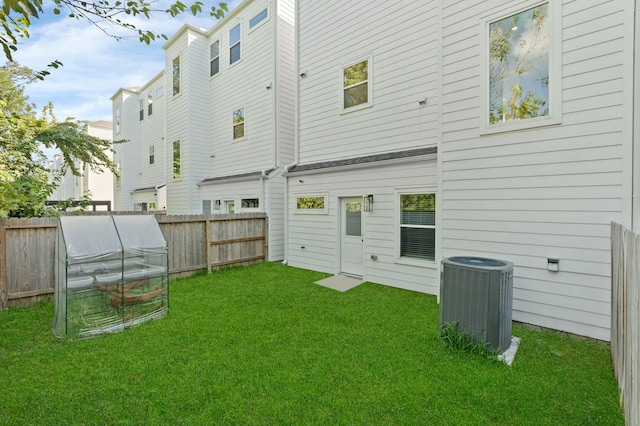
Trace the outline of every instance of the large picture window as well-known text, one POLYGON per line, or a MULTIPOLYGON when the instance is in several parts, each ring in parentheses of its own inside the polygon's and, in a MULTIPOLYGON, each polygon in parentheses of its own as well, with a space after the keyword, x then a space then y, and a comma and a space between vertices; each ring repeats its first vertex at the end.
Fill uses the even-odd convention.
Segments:
POLYGON ((555 67, 553 39, 554 30, 553 15, 550 11, 550 2, 545 2, 487 22, 485 29, 487 33, 486 60, 486 71, 487 97, 484 108, 485 129, 497 131, 503 128, 516 129, 559 122, 559 114, 553 109, 559 109, 559 103, 556 99, 559 88, 559 79, 555 67))
POLYGON ((435 225, 436 211, 436 201, 435 194, 430 193, 416 194, 400 194, 400 230, 399 253, 400 258, 410 258, 422 260, 435 260, 436 224, 435 225))
POLYGON ((326 194, 300 194, 295 196, 295 213, 314 214, 327 214, 328 210, 328 203, 326 194))

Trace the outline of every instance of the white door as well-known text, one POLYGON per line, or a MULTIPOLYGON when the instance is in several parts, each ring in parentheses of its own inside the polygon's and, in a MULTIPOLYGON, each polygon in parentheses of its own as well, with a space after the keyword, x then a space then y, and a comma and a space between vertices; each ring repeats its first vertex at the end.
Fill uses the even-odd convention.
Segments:
POLYGON ((352 198, 341 198, 341 251, 341 257, 340 272, 346 274, 359 276, 363 276, 363 268, 364 248, 362 230, 362 197, 356 197, 352 198))

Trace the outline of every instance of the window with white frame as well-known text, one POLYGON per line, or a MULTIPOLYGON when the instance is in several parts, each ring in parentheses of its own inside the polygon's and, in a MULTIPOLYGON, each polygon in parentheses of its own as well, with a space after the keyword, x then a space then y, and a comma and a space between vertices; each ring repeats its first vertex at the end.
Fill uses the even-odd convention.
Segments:
POLYGON ((422 260, 435 260, 436 233, 436 198, 434 193, 404 193, 399 195, 400 199, 399 208, 399 225, 400 229, 399 246, 399 257, 422 260))
POLYGON ((268 9, 266 8, 260 12, 252 18, 249 21, 249 29, 253 29, 268 18, 268 9))
POLYGON ((172 78, 173 94, 174 96, 179 94, 181 89, 181 81, 180 58, 179 56, 174 59, 172 65, 172 78))
POLYGON ((210 76, 213 76, 219 73, 219 61, 220 60, 219 53, 219 41, 216 41, 210 45, 210 76))
POLYGON ((179 179, 181 176, 181 141, 174 141, 173 144, 173 157, 172 155, 173 160, 172 164, 173 176, 174 179, 179 179))
POLYGON ((139 120, 142 121, 144 120, 144 99, 141 98, 139 101, 139 120))
POLYGON ((149 146, 149 165, 154 164, 155 160, 155 149, 154 145, 150 145, 152 146, 149 146))
POLYGON ((233 114, 233 139, 239 139, 245 137, 245 111, 244 107, 234 111, 233 114))
POLYGON ((231 29, 229 33, 229 47, 230 53, 229 60, 230 65, 235 63, 241 59, 241 24, 239 23, 231 29))
POLYGON ((121 110, 120 106, 117 106, 115 109, 114 117, 115 127, 115 132, 118 133, 121 131, 121 110))
POLYGON ((257 198, 245 198, 241 199, 241 207, 244 209, 255 209, 259 208, 259 199, 257 198))
POLYGON ((295 199, 296 204, 295 207, 295 213, 312 214, 327 214, 328 210, 327 195, 325 194, 296 194, 295 199))
POLYGON ((556 32, 551 2, 537 3, 530 7, 509 12, 498 17, 486 21, 483 28, 486 34, 485 57, 485 81, 487 98, 483 104, 483 113, 484 129, 488 132, 519 129, 559 123, 559 73, 556 68, 559 63, 556 56, 559 49, 553 46, 553 37, 556 32))
POLYGON ((212 211, 211 206, 211 200, 202 200, 202 213, 205 214, 211 214, 212 211))
POLYGON ((147 112, 148 116, 151 116, 153 112, 153 96, 152 92, 149 92, 147 96, 147 107, 148 111, 147 112))
POLYGON ((347 111, 358 110, 372 105, 371 65, 371 58, 367 58, 342 68, 342 110, 347 111))
POLYGON ((164 91, 163 86, 161 86, 156 89, 156 93, 155 94, 156 98, 158 98, 163 95, 164 91))

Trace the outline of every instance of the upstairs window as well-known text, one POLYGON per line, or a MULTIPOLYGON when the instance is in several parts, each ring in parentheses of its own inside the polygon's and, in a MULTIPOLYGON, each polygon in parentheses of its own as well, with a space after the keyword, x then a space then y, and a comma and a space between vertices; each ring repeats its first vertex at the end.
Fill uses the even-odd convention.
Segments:
POLYGON ((342 69, 342 79, 343 83, 342 98, 342 102, 343 110, 351 110, 360 109, 371 105, 370 63, 370 58, 350 65, 342 69))
POLYGON ((163 95, 164 92, 163 87, 164 86, 160 86, 156 91, 156 98, 158 98, 163 95))
POLYGON ((216 75, 219 71, 219 40, 210 45, 210 76, 216 75))
POLYGON ((139 120, 142 121, 144 120, 144 101, 145 100, 141 99, 139 101, 139 120))
POLYGON ((147 102, 148 116, 151 116, 153 112, 153 95, 150 91, 147 96, 147 102))
POLYGON ((243 107, 233 112, 233 139, 239 139, 245 137, 245 111, 243 107))
POLYGON ((550 11, 550 3, 543 3, 533 7, 506 15, 485 22, 486 40, 484 55, 485 60, 484 79, 486 99, 483 103, 483 126, 486 132, 520 129, 535 126, 560 123, 558 94, 560 82, 557 57, 559 49, 552 42, 554 33, 559 33, 553 18, 556 11, 550 11))
POLYGON ((154 145, 151 145, 149 148, 149 165, 154 164, 155 156, 155 150, 154 145))
POLYGON ((120 106, 117 106, 115 109, 114 117, 115 127, 115 132, 118 133, 121 131, 121 110, 120 106))
POLYGON ((249 28, 252 29, 262 22, 266 20, 267 17, 268 19, 268 9, 266 8, 249 20, 249 28))
POLYGON ((181 176, 181 158, 180 160, 181 154, 181 145, 180 141, 174 141, 173 144, 173 178, 178 180, 181 176))
POLYGON ((421 194, 400 194, 400 229, 399 254, 400 258, 410 258, 422 260, 435 260, 435 230, 436 201, 435 194, 431 193, 425 193, 421 194))
POLYGON ((181 87, 180 64, 180 57, 178 56, 173 60, 172 73, 173 94, 174 96, 180 93, 181 87))
POLYGON ((241 28, 240 24, 238 24, 229 31, 230 60, 230 64, 233 64, 241 59, 241 28))

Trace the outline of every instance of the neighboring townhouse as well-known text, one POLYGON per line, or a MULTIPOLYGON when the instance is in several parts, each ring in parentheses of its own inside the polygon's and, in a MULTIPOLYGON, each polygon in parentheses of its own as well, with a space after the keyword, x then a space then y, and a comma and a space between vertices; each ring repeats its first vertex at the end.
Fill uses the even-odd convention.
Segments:
MULTIPOLYGON (((78 201, 83 199, 85 195, 95 201, 99 201, 102 205, 96 208, 105 210, 113 205, 113 173, 107 169, 99 172, 93 170, 88 166, 77 163, 77 167, 82 174, 81 176, 74 176, 68 169, 64 176, 61 177, 57 187, 50 197, 51 201, 71 200, 78 201), (109 205, 105 205, 108 201, 109 205)), ((87 122, 85 130, 89 135, 97 137, 101 139, 112 140, 112 122, 100 120, 99 121, 87 122)), ((48 164, 52 178, 54 173, 59 173, 63 166, 63 158, 61 154, 55 154, 48 164)), ((107 153, 111 159, 111 152, 107 153)))
POLYGON ((114 128, 114 139, 129 139, 127 143, 116 146, 116 158, 123 172, 116 190, 117 209, 126 209, 137 203, 145 203, 148 210, 151 203, 170 214, 195 214, 257 212, 267 212, 269 216, 269 260, 281 260, 284 255, 284 190, 283 167, 293 161, 295 80, 294 61, 294 0, 245 0, 208 31, 185 25, 163 46, 166 57, 165 70, 143 88, 121 89, 113 96, 114 120, 121 123, 118 134, 114 128), (147 108, 153 104, 151 117, 147 108))
POLYGON ((439 216, 434 210, 439 201, 438 175, 439 84, 438 1, 399 2, 391 6, 385 1, 369 1, 364 9, 360 3, 332 0, 321 4, 308 0, 297 1, 296 27, 298 68, 297 145, 295 161, 286 168, 288 200, 287 207, 287 261, 290 265, 327 272, 358 276, 370 281, 433 294, 439 292, 439 245, 436 239, 439 216), (326 54, 327 46, 331 46, 330 55, 326 54))
POLYGON ((286 168, 287 201, 286 260, 291 265, 327 272, 351 274, 379 283, 438 295, 440 282, 440 261, 445 256, 477 256, 514 262, 513 319, 604 340, 610 340, 611 302, 610 221, 640 229, 637 179, 640 154, 634 148, 634 99, 637 50, 634 3, 621 0, 565 1, 407 1, 393 4, 380 0, 368 1, 366 9, 354 2, 298 0, 296 21, 298 90, 296 155, 293 164, 286 168))

